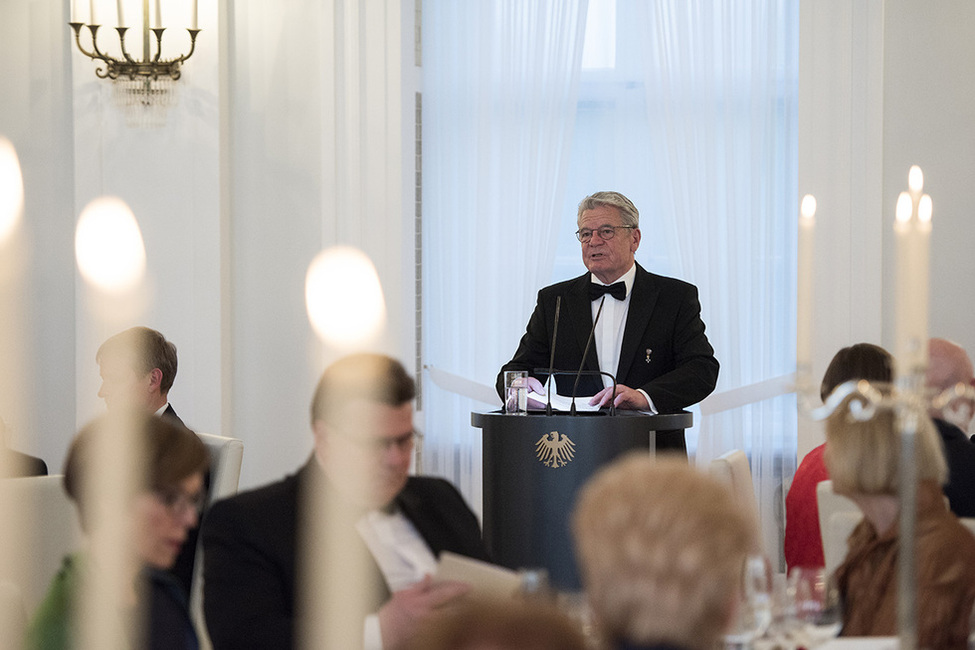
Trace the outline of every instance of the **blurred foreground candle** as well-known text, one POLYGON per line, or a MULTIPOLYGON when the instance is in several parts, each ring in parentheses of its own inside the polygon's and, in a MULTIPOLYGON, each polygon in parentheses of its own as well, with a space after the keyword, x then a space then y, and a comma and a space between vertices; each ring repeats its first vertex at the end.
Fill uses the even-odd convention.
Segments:
POLYGON ((317 334, 327 343, 341 349, 357 348, 377 338, 382 331, 386 314, 383 292, 376 269, 369 258, 361 251, 351 246, 336 246, 323 251, 312 262, 307 272, 305 289, 306 305, 310 321, 317 334))
POLYGON ((115 197, 102 197, 94 200, 83 210, 76 229, 75 246, 79 270, 84 279, 101 291, 112 293, 124 292, 132 289, 141 282, 145 272, 146 254, 140 230, 133 213, 123 201, 115 197))
POLYGON ((923 194, 923 173, 917 165, 911 167, 909 174, 909 191, 900 193, 896 204, 894 228, 896 245, 895 328, 896 333, 895 354, 897 360, 899 376, 909 376, 924 372, 926 363, 929 299, 929 251, 933 204, 930 196, 923 194))
MULTIPOLYGON (((81 579, 83 597, 79 600, 80 624, 79 637, 81 649, 128 647, 133 625, 143 613, 131 611, 131 568, 136 561, 129 521, 135 485, 139 436, 133 434, 136 421, 115 410, 102 424, 106 429, 94 438, 94 466, 85 470, 85 499, 100 505, 86 512, 89 541, 89 566, 99 567, 97 571, 87 571, 81 579)), ((146 253, 140 229, 133 213, 120 198, 100 197, 90 202, 81 213, 75 232, 75 252, 79 271, 87 285, 95 331, 100 335, 117 331, 123 323, 141 320, 141 303, 146 265, 146 253)))
POLYGON ((17 155, 12 143, 0 135, 0 247, 10 240, 16 227, 20 222, 24 204, 24 192, 22 175, 17 155))
MULTIPOLYGON (((24 245, 20 230, 24 205, 24 192, 22 174, 16 150, 10 141, 0 135, 0 367, 4 369, 0 377, 0 448, 6 443, 15 448, 28 441, 7 439, 7 433, 23 428, 29 417, 29 397, 27 387, 30 383, 24 351, 32 347, 26 337, 23 276, 24 245)), ((32 523, 14 489, 0 489, 0 591, 10 584, 21 583, 33 576, 35 554, 31 553, 32 523)), ((15 607, 0 608, 0 648, 19 647, 15 632, 19 627, 13 624, 15 607)), ((8 488, 11 481, 3 478, 15 475, 14 460, 7 454, 0 454, 0 488, 8 488)))
POLYGON ((802 387, 808 388, 811 374, 814 286, 815 218, 817 204, 813 195, 807 194, 801 200, 798 241, 797 307, 797 383, 802 387))
MULTIPOLYGON (((302 507, 307 527, 300 552, 305 570, 300 592, 302 604, 299 608, 316 614, 303 619, 299 634, 302 648, 341 648, 361 646, 363 613, 370 610, 371 591, 368 567, 371 561, 364 545, 350 544, 345 531, 354 529, 355 523, 335 524, 352 515, 340 489, 327 490, 307 490, 302 507)), ((307 311, 314 330, 326 345, 340 356, 378 343, 385 324, 386 308, 381 284, 376 269, 367 255, 355 247, 337 246, 325 250, 312 261, 306 275, 305 294, 307 311)), ((366 419, 354 423, 331 423, 338 430, 356 430, 367 440, 376 435, 368 430, 377 424, 366 419)), ((347 477, 353 481, 370 479, 361 475, 347 477)), ((344 417, 357 418, 357 412, 351 409, 344 417)))

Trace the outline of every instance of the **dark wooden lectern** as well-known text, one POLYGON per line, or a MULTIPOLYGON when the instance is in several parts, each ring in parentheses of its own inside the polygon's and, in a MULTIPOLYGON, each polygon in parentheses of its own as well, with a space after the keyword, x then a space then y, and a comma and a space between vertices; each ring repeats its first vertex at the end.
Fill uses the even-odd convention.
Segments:
POLYGON ((632 449, 654 453, 656 430, 687 429, 692 423, 692 413, 652 415, 620 410, 614 415, 600 411, 580 413, 575 416, 560 414, 548 416, 541 412, 518 415, 472 412, 472 426, 482 429, 483 467, 483 528, 485 543, 495 562, 510 568, 545 568, 552 584, 557 589, 574 591, 582 588, 576 567, 569 528, 569 518, 578 490, 599 467, 632 449))

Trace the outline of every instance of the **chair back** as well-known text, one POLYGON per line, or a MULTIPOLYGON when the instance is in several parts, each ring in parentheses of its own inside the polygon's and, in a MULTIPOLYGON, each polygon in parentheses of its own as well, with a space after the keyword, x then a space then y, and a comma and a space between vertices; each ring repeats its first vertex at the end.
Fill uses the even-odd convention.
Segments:
POLYGON ((204 442, 210 455, 211 464, 210 471, 210 488, 208 500, 208 505, 219 499, 236 494, 239 484, 240 469, 242 464, 243 442, 239 439, 204 433, 197 433, 198 437, 204 442))
POLYGON ((862 518, 862 513, 853 501, 834 492, 832 486, 832 480, 818 482, 817 489, 817 505, 826 571, 827 575, 831 574, 844 559, 847 549, 847 540, 850 534, 862 518))
POLYGON ((52 579, 59 569, 64 556, 81 548, 83 536, 76 508, 63 488, 63 475, 51 475, 4 479, 0 480, 0 488, 7 503, 20 504, 32 528, 26 546, 27 557, 20 558, 10 566, 11 575, 0 576, 18 586, 25 613, 32 614, 45 595, 52 579))
POLYGON ((709 475, 728 486, 732 493, 738 506, 754 520, 756 536, 760 547, 763 546, 758 516, 758 504, 754 489, 752 475, 747 455, 741 450, 734 449, 712 460, 709 467, 709 475))
POLYGON ((710 466, 709 471, 712 476, 730 488, 739 506, 753 513, 757 513, 758 509, 749 462, 747 456, 743 451, 734 449, 712 460, 710 466))
MULTIPOLYGON (((243 440, 204 433, 196 433, 206 446, 210 454, 211 465, 210 472, 210 490, 208 498, 208 505, 220 499, 237 494, 243 451, 243 440)), ((201 650, 210 650, 212 646, 207 632, 203 610, 203 555, 202 543, 198 540, 195 557, 190 600, 190 614, 198 634, 201 650)))
POLYGON ((19 587, 14 582, 7 580, 0 580, 0 633, 3 637, 0 641, 0 647, 9 648, 22 648, 27 625, 26 615, 19 587))

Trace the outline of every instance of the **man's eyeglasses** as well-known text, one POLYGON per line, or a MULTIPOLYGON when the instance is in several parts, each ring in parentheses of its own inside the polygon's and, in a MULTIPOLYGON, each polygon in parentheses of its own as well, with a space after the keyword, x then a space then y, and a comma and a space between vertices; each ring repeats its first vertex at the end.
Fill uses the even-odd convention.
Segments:
POLYGON ((192 495, 188 495, 177 489, 169 489, 161 488, 154 491, 155 495, 171 514, 177 516, 181 515, 192 509, 198 514, 202 510, 205 500, 206 495, 202 492, 192 495))
POLYGON ((413 430, 400 436, 392 438, 371 438, 366 436, 348 435, 342 436, 356 446, 370 453, 383 454, 394 448, 399 451, 407 450, 415 441, 419 434, 413 430))
POLYGON ((635 229, 636 226, 629 225, 613 226, 605 225, 595 229, 583 228, 576 231, 575 234, 581 243, 587 243, 591 240, 594 233, 599 235, 600 239, 605 241, 610 240, 615 237, 616 229, 635 229))

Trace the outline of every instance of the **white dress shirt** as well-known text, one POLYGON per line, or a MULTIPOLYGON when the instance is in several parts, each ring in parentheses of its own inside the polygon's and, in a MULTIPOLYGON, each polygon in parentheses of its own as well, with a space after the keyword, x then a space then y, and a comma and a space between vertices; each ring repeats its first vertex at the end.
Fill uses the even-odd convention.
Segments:
MULTIPOLYGON (((623 276, 603 286, 607 286, 622 281, 626 288, 626 297, 621 301, 607 295, 600 299, 592 301, 592 318, 596 323, 594 339, 600 371, 609 373, 615 378, 618 371, 621 349, 636 271, 635 262, 623 276), (602 301, 603 306, 597 323, 596 318, 602 301)), ((649 406, 648 410, 653 413, 657 412, 647 393, 640 388, 636 388, 647 400, 649 406)), ((613 382, 607 375, 600 375, 604 388, 613 386, 613 382)), ((591 275, 591 283, 603 285, 595 276, 591 275)))
MULTIPOLYGON (((357 530, 380 569, 391 593, 413 585, 422 580, 425 575, 434 573, 436 569, 436 558, 410 520, 398 510, 391 513, 375 510, 364 515, 356 524, 357 530)), ((364 628, 364 650, 382 650, 383 646, 377 613, 366 617, 364 628)))

